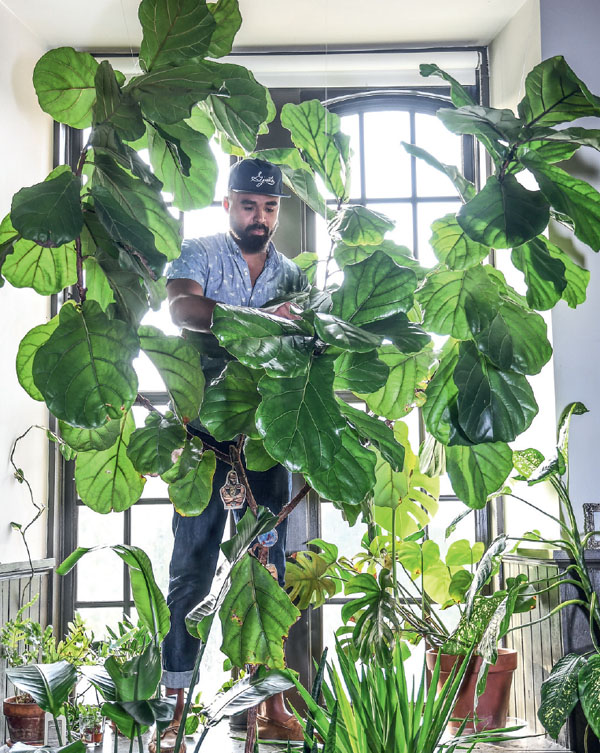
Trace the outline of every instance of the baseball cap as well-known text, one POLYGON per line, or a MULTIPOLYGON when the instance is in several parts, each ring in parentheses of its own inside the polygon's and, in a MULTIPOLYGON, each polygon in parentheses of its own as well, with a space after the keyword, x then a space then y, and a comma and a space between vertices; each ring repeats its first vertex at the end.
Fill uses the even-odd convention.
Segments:
POLYGON ((282 173, 279 167, 264 160, 256 158, 241 160, 232 166, 230 170, 228 188, 233 191, 268 195, 271 196, 288 197, 283 191, 282 173))

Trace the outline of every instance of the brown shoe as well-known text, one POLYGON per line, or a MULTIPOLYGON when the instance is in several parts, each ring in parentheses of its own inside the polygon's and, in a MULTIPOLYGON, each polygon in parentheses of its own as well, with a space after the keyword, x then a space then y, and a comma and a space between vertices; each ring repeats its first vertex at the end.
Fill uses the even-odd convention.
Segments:
MULTIPOLYGON (((160 753, 174 753, 176 740, 179 729, 179 722, 174 722, 164 729, 160 736, 160 753)), ((157 749, 156 742, 157 731, 155 726, 151 739, 148 744, 148 749, 149 753, 156 753, 157 749)), ((186 753, 185 734, 180 744, 179 753, 186 753)))
POLYGON ((286 721, 282 722, 266 718, 265 716, 257 715, 258 729, 258 736, 261 742, 276 741, 304 741, 304 736, 302 727, 295 716, 290 716, 286 721))

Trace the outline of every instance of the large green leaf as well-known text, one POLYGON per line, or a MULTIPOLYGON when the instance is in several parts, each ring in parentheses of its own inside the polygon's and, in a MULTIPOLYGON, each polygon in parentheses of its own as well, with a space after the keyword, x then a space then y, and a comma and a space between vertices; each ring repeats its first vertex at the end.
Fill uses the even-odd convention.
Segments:
POLYGON ((127 449, 127 454, 137 471, 142 474, 161 474, 173 465, 172 453, 183 446, 186 436, 185 430, 169 411, 164 417, 157 412, 150 412, 145 421, 145 427, 136 429, 130 437, 127 449))
POLYGON ((149 129, 149 147, 150 159, 156 174, 164 184, 164 190, 173 194, 173 204, 183 211, 203 208, 211 203, 213 199, 218 170, 214 156, 206 136, 183 123, 178 123, 172 125, 149 129), (188 168, 182 158, 185 154, 190 163, 188 168))
POLYGON ((213 313, 212 331, 224 347, 244 364, 252 368, 264 367, 268 374, 292 377, 305 373, 312 353, 312 328, 306 322, 286 320, 256 309, 218 304, 213 313))
POLYGON ((291 602, 287 594, 282 590, 269 572, 253 557, 246 555, 233 569, 231 575, 231 587, 224 601, 219 614, 222 626, 223 638, 221 649, 237 667, 242 667, 246 664, 265 664, 270 667, 284 668, 283 641, 292 625, 300 615, 299 611, 291 602))
MULTIPOLYGON (((331 566, 338 556, 332 559, 327 553, 317 553, 313 551, 301 551, 296 554, 293 562, 287 562, 285 576, 285 586, 288 591, 290 598, 301 611, 312 605, 317 609, 324 604, 326 599, 334 596, 340 589, 341 584, 332 571, 331 566)), ((337 556, 337 547, 333 547, 337 556)))
POLYGON ((331 465, 341 445, 341 432, 346 423, 341 415, 333 394, 334 372, 330 361, 323 357, 310 359, 304 374, 292 378, 288 377, 273 378, 265 375, 259 382, 259 390, 263 398, 256 414, 256 423, 268 453, 291 471, 314 473, 331 465))
POLYGON ((46 664, 32 664, 6 669, 6 676, 20 690, 31 695, 36 703, 45 711, 56 717, 60 714, 62 705, 67 699, 77 679, 77 673, 74 666, 65 660, 46 664))
POLYGON ((39 348, 46 343, 58 325, 58 317, 55 317, 48 322, 44 324, 36 326, 27 333, 20 342, 16 360, 16 371, 19 382, 25 391, 34 399, 40 401, 44 400, 43 396, 36 386, 33 379, 33 360, 39 348))
POLYGON ((124 91, 131 94, 135 100, 139 102, 145 116, 153 121, 166 124, 176 123, 191 116, 192 108, 199 102, 204 100, 210 95, 221 91, 222 79, 219 73, 205 61, 202 62, 188 63, 175 67, 161 68, 132 79, 124 91))
POLYGON ((590 726, 596 737, 600 737, 600 654, 594 653, 583 666, 579 672, 579 697, 586 720, 590 726))
POLYGON ((465 340, 487 327, 495 315, 500 304, 500 299, 497 287, 490 278, 485 267, 479 265, 465 270, 440 270, 432 272, 415 296, 424 310, 424 329, 443 335, 451 335, 458 339, 465 340))
POLYGON ((94 108, 94 126, 107 123, 115 129, 122 138, 129 141, 134 141, 142 137, 145 132, 145 127, 139 105, 135 102, 131 96, 122 94, 114 72, 109 62, 105 60, 101 62, 96 72, 95 83, 97 98, 94 108))
POLYGON ((476 338, 477 347, 485 354, 494 365, 503 370, 509 369, 524 374, 537 374, 549 360, 552 354, 552 348, 547 338, 547 328, 544 319, 537 313, 529 311, 510 301, 505 301, 500 307, 496 315, 487 328, 479 333, 476 338))
POLYGON ((600 103, 597 97, 593 97, 567 64, 562 56, 555 56, 541 62, 528 75, 525 82, 525 96, 518 106, 519 115, 529 125, 544 125, 549 126, 587 116, 598 115, 600 111, 600 103))
POLYGON ((207 718, 207 726, 214 726, 222 719, 225 714, 230 715, 238 713, 257 705, 273 695, 285 691, 294 685, 288 672, 275 669, 265 672, 260 669, 254 674, 248 675, 228 689, 218 694, 208 706, 203 707, 203 713, 207 718))
POLYGON ((439 77, 450 84, 452 103, 457 107, 475 105, 476 103, 474 99, 458 81, 449 74, 444 71, 436 64, 420 64, 419 69, 421 76, 426 77, 432 76, 439 77))
POLYGON ((447 471, 455 493, 467 506, 473 509, 482 509, 486 505, 488 496, 500 488, 512 470, 512 451, 508 445, 500 442, 469 446, 450 446, 446 448, 447 471))
MULTIPOLYGON (((90 145, 94 150, 94 155, 102 155, 111 160, 122 168, 143 181, 147 185, 159 193, 162 187, 161 183, 153 173, 149 165, 144 161, 136 150, 124 142, 114 128, 109 124, 95 125, 90 137, 90 145)), ((101 164, 101 170, 106 161, 101 164)), ((161 207, 161 202, 156 203, 161 207)))
POLYGON ((483 189, 470 201, 461 208, 457 216, 458 223, 470 238, 488 247, 501 248, 509 248, 521 245, 541 233, 547 226, 549 219, 549 209, 547 201, 540 191, 530 191, 523 187, 513 175, 505 175, 502 181, 492 174, 483 189))
POLYGON ((261 399, 257 387, 258 380, 265 372, 251 369, 236 361, 230 361, 217 380, 213 381, 206 391, 205 398, 200 415, 200 422, 216 440, 223 441, 233 439, 240 433, 256 439, 260 437, 256 429, 255 414, 261 399))
POLYGON ((542 684, 541 691, 541 701, 538 711, 538 718, 552 738, 557 739, 562 728, 579 700, 578 691, 578 678, 580 670, 585 662, 584 656, 576 654, 569 654, 559 659, 552 669, 550 674, 542 684))
POLYGON ((511 442, 529 426, 538 411, 538 407, 531 388, 525 377, 518 373, 498 370, 479 353, 473 343, 463 342, 460 347, 460 355, 454 373, 454 380, 457 387, 458 420, 462 429, 473 444, 480 444, 486 442, 511 442))
POLYGON ((54 415, 72 425, 87 428, 95 428, 105 423, 107 417, 120 418, 132 405, 137 393, 137 378, 131 363, 139 348, 137 337, 124 322, 109 319, 95 301, 86 301, 81 307, 66 303, 59 313, 59 324, 47 342, 39 348, 34 358, 32 371, 34 382, 54 415))
POLYGON ((259 471, 266 471, 274 466, 278 463, 267 453, 261 440, 254 439, 247 437, 244 443, 244 449, 245 465, 248 470, 259 471))
POLYGON ((459 343, 450 339, 445 345, 441 353, 439 365, 425 391, 426 401, 422 409, 422 413, 427 431, 443 444, 448 444, 452 435, 451 424, 451 409, 455 407, 458 391, 453 377, 459 356, 459 343))
POLYGON ((369 408, 378 415, 393 420, 407 415, 413 408, 417 399, 417 392, 428 374, 433 358, 431 349, 411 354, 401 353, 394 345, 384 345, 377 351, 379 358, 389 367, 389 375, 385 385, 380 389, 374 392, 361 395, 369 408))
POLYGON ((511 259, 514 265, 523 272, 527 286, 526 298, 530 306, 538 310, 547 310, 552 308, 560 299, 567 284, 565 276, 565 264, 558 258, 554 258, 549 252, 547 244, 542 235, 527 243, 512 250, 511 259))
MULTIPOLYGON (((216 468, 216 457, 214 452, 210 450, 204 451, 199 458, 192 447, 188 451, 195 460, 186 474, 169 484, 169 498, 179 514, 186 517, 200 515, 209 503, 213 487, 213 478, 216 468)), ((186 462, 182 456, 181 463, 186 462)))
POLYGON ((561 296, 570 308, 575 308, 586 300, 586 292, 590 277, 590 272, 582 267, 571 259, 569 255, 557 246, 546 240, 546 244, 551 257, 562 262, 565 267, 565 272, 566 286, 562 292, 561 296))
POLYGON ((314 324, 316 333, 323 342, 353 352, 365 353, 373 351, 382 344, 382 337, 372 334, 330 314, 318 313, 314 317, 314 324))
POLYGON ((109 420, 107 423, 97 429, 82 429, 71 426, 63 421, 59 421, 60 435, 69 446, 77 452, 84 452, 105 450, 113 446, 117 441, 121 434, 121 422, 118 420, 109 420))
POLYGON ((370 415, 364 411, 357 409, 338 399, 338 405, 342 413, 361 438, 369 442, 380 451, 383 458, 390 464, 394 471, 399 471, 403 468, 405 452, 404 446, 395 439, 393 432, 384 421, 370 415))
POLYGON ((54 172, 43 182, 22 189, 13 196, 11 210, 11 220, 14 227, 23 237, 45 246, 58 247, 75 239, 83 228, 83 217, 79 198, 80 186, 80 179, 72 173, 70 169, 61 169, 54 178, 54 172))
POLYGON ((156 722, 157 727, 159 731, 165 728, 173 718, 176 702, 173 696, 165 698, 155 698, 143 700, 129 701, 123 701, 119 704, 142 729, 150 726, 156 722))
MULTIPOLYGON (((119 704, 149 699, 155 692, 161 676, 160 652, 156 644, 152 642, 145 648, 143 652, 123 662, 118 661, 115 656, 109 656, 106 660, 104 666, 113 682, 115 687, 115 694, 119 704)), ((126 727, 122 731, 127 734, 126 727)))
POLYGON ((437 116, 451 132, 458 134, 470 134, 493 141, 497 140, 516 141, 524 125, 509 109, 501 109, 484 107, 479 105, 466 105, 457 109, 443 108, 438 111, 437 116))
POLYGON ((401 351, 405 353, 413 353, 422 350, 430 342, 431 338, 420 325, 409 320, 406 314, 400 312, 389 317, 362 325, 363 329, 374 334, 383 335, 385 339, 389 340, 401 351))
POLYGON ((344 282, 341 288, 332 295, 333 305, 332 314, 355 324, 359 325, 386 318, 395 313, 409 311, 413 304, 413 294, 417 284, 416 274, 408 268, 399 266, 383 252, 377 252, 362 262, 344 268, 344 282))
POLYGON ((232 47, 235 36, 241 25, 242 19, 238 5, 238 0, 217 0, 217 2, 208 4, 208 8, 215 20, 216 24, 211 37, 209 47, 206 53, 206 57, 215 58, 223 57, 231 52, 232 47))
POLYGON ((334 360, 335 379, 334 386, 336 390, 345 389, 360 393, 373 392, 385 386, 389 373, 389 367, 372 352, 364 353, 344 352, 334 360))
POLYGON ((281 167, 284 183, 289 188, 311 209, 317 214, 327 219, 329 210, 326 206, 324 198, 320 194, 313 175, 304 169, 294 169, 284 164, 279 166, 281 167))
POLYGON ((132 506, 141 496, 145 482, 127 456, 127 447, 132 433, 135 427, 132 416, 128 414, 121 422, 120 433, 115 443, 105 450, 92 450, 78 453, 75 474, 75 481, 78 493, 83 503, 95 511, 104 514, 114 511, 120 512, 132 506))
POLYGON ((433 232, 430 243, 438 260, 453 270, 462 270, 477 265, 488 256, 490 249, 486 246, 472 240, 463 230, 457 222, 455 214, 448 214, 432 223, 431 228, 433 232))
POLYGON ((338 115, 329 111, 317 100, 310 100, 297 105, 288 103, 283 106, 280 117, 282 126, 290 131, 293 143, 302 153, 304 158, 323 180, 328 190, 341 200, 347 200, 347 165, 339 141, 335 138, 340 132, 340 119, 338 115))
POLYGON ((574 232, 577 237, 596 251, 600 250, 600 231, 598 227, 600 220, 600 193, 586 181, 574 177, 559 167, 547 164, 537 156, 530 153, 522 157, 522 161, 534 175, 545 198, 556 210, 569 216, 574 221, 574 232))
POLYGON ((350 428, 346 427, 341 434, 342 445, 336 452, 332 462, 329 466, 314 473, 309 473, 305 476, 310 484, 321 497, 332 501, 358 505, 371 491, 375 484, 375 471, 376 458, 375 454, 363 446, 350 428))
POLYGON ((52 295, 58 293, 77 282, 76 253, 73 243, 62 245, 57 248, 49 248, 41 246, 32 241, 23 238, 16 241, 13 246, 13 251, 7 256, 2 268, 2 273, 8 282, 17 288, 30 287, 41 295, 52 295))
POLYGON ((344 207, 337 215, 330 227, 330 232, 347 246, 364 246, 372 245, 376 246, 382 243, 387 232, 393 230, 395 222, 384 215, 359 205, 344 207))
POLYGON ((115 303, 115 297, 107 276, 95 257, 88 257, 83 259, 83 268, 85 277, 86 297, 98 302, 102 310, 106 311, 111 304, 115 303))
POLYGON ((268 100, 267 89, 257 82, 251 72, 244 67, 231 64, 215 63, 207 63, 217 76, 221 76, 230 97, 209 96, 206 103, 216 127, 235 145, 247 152, 252 152, 256 145, 256 140, 261 125, 268 118, 268 100))
POLYGON ((86 128, 92 124, 92 107, 96 97, 95 78, 98 63, 89 53, 76 51, 70 47, 61 47, 49 51, 39 59, 35 67, 33 75, 33 82, 41 108, 56 120, 78 129, 86 128))
POLYGON ((138 15, 143 31, 143 38, 140 48, 140 65, 144 71, 150 71, 156 68, 192 58, 204 57, 207 53, 216 23, 204 0, 142 0, 139 6, 138 15))
POLYGON ((183 423, 187 423, 197 417, 203 397, 205 380, 201 367, 200 356, 195 348, 180 337, 164 335, 159 329, 149 325, 143 325, 138 329, 138 333, 142 350, 150 359, 161 375, 173 404, 175 411, 183 423))
MULTIPOLYGON (((111 156, 95 153, 94 183, 109 190, 113 198, 117 200, 126 214, 148 228, 154 237, 154 247, 143 245, 143 249, 153 263, 156 250, 170 261, 179 256, 181 243, 179 222, 172 216, 160 193, 160 184, 151 185, 143 178, 133 177, 118 166, 111 156)), ((121 240, 118 235, 115 240, 121 240)), ((158 266, 155 271, 161 271, 158 266)), ((165 261, 159 258, 158 262, 165 261)), ((132 243, 133 249, 137 247, 132 243)))
POLYGON ((415 145, 404 142, 401 142, 405 150, 412 156, 421 159, 433 168, 438 170, 447 176, 453 184, 459 193, 463 201, 468 201, 475 195, 476 191, 474 185, 463 176, 457 167, 442 163, 424 149, 415 145))

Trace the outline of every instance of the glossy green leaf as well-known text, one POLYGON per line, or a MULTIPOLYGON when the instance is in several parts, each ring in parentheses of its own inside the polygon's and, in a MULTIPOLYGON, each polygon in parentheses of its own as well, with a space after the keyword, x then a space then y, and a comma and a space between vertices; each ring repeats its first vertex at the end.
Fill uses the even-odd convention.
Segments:
POLYGON ((487 327, 495 315, 500 304, 500 297, 496 286, 489 276, 486 267, 477 266, 462 270, 442 270, 432 272, 415 296, 424 310, 423 326, 427 330, 442 335, 451 335, 457 339, 466 340, 487 327))
POLYGON ((343 200, 347 199, 346 176, 347 166, 340 145, 335 136, 340 133, 340 119, 338 115, 327 110, 317 99, 297 104, 288 103, 283 106, 280 116, 282 126, 290 131, 293 143, 302 153, 304 158, 312 168, 323 180, 327 189, 339 199, 343 200))
POLYGON ((145 482, 127 456, 127 447, 132 433, 135 427, 132 417, 129 413, 120 423, 120 433, 115 443, 105 450, 92 450, 78 454, 75 472, 75 481, 77 490, 82 502, 95 511, 104 514, 114 511, 120 512, 129 508, 140 498, 145 482))
POLYGON ((143 31, 143 38, 140 48, 140 65, 145 72, 159 67, 198 57, 204 57, 207 53, 216 24, 213 16, 209 11, 205 1, 191 0, 142 0, 139 6, 138 15, 143 31))
POLYGON ((33 362, 35 355, 41 346, 47 342, 58 325, 58 317, 55 317, 48 322, 37 326, 32 329, 24 336, 19 345, 16 361, 16 367, 17 377, 22 387, 34 400, 43 401, 44 397, 35 384, 33 378, 33 362))
POLYGON ((136 336, 124 322, 108 319, 95 301, 86 301, 81 307, 66 303, 59 313, 59 324, 49 339, 37 352, 34 358, 32 371, 34 382, 54 415, 72 425, 87 428, 95 428, 105 423, 107 417, 118 418, 132 405, 137 393, 137 377, 130 363, 138 352, 139 344, 136 336))
POLYGON ((6 258, 2 267, 2 273, 8 282, 17 288, 30 287, 41 295, 52 295, 58 293, 77 282, 76 255, 74 244, 71 243, 54 248, 43 247, 30 240, 22 238, 14 243, 12 252, 6 258))
POLYGON ((151 120, 165 124, 173 124, 190 117, 194 106, 199 102, 204 101, 208 96, 220 92, 223 81, 220 74, 205 61, 201 62, 188 63, 174 67, 160 68, 132 79, 125 89, 141 106, 144 115, 151 120))
POLYGON ((96 72, 95 83, 97 99, 93 109, 95 126, 106 123, 113 127, 124 140, 134 141, 142 137, 146 131, 139 105, 131 96, 122 93, 113 70, 109 62, 105 60, 100 63, 96 72))
POLYGON ((436 64, 420 64, 419 68, 421 76, 425 77, 434 76, 441 78, 451 85, 451 95, 452 103, 457 107, 467 106, 477 104, 471 96, 459 82, 449 74, 444 71, 436 64))
POLYGON ((307 252, 303 252, 294 257, 293 261, 305 274, 310 284, 314 286, 319 260, 317 253, 307 252))
POLYGON ((216 24, 210 39, 210 44, 205 56, 212 58, 218 58, 230 54, 234 39, 241 25, 242 19, 238 5, 238 0, 217 0, 217 3, 209 3, 207 6, 214 18, 216 24))
POLYGON ((578 680, 579 697, 586 720, 590 726, 596 737, 600 737, 600 654, 593 653, 579 671, 578 680))
POLYGON ((267 471, 278 463, 270 456, 265 449, 262 440, 254 439, 247 437, 244 443, 244 451, 245 465, 248 470, 255 471, 267 471))
POLYGON ((544 461, 544 455, 536 449, 530 448, 524 450, 515 450, 513 453, 513 464, 515 468, 523 478, 527 479, 544 461))
POLYGON ((224 347, 246 366, 253 368, 265 368, 268 374, 293 377, 305 373, 312 353, 312 330, 305 322, 286 320, 253 308, 241 307, 218 304, 213 313, 212 331, 224 347))
POLYGON ((527 286, 527 301, 531 307, 540 310, 547 310, 552 308, 558 301, 567 285, 565 274, 565 264, 558 258, 554 258, 549 252, 546 240, 542 235, 527 243, 512 250, 511 259, 513 263, 524 275, 527 286))
POLYGON ((184 476, 169 484, 169 497, 177 512, 184 517, 200 515, 209 503, 213 486, 213 478, 216 468, 216 459, 214 451, 206 450, 200 458, 184 476))
POLYGON ((590 272, 582 267, 571 259, 569 255, 557 246, 546 240, 546 244, 550 255, 555 259, 563 263, 565 267, 565 272, 566 286, 562 292, 561 296, 570 308, 575 308, 586 300, 587 287, 590 279, 590 272))
POLYGON ((88 257, 83 260, 83 266, 85 277, 86 297, 91 299, 97 301, 103 311, 106 311, 111 304, 115 302, 115 298, 108 279, 97 260, 93 257, 88 257))
POLYGON ((463 230, 457 222, 455 214, 448 214, 432 223, 431 228, 433 232, 430 242, 437 259, 452 270, 461 270, 477 265, 489 255, 490 249, 486 246, 472 240, 463 230))
POLYGON ((478 105, 466 105, 457 109, 443 108, 438 111, 437 116, 451 132, 458 134, 471 134, 478 137, 482 136, 490 140, 503 140, 511 142, 517 140, 522 130, 524 123, 516 117, 511 110, 486 107, 478 105))
MULTIPOLYGON (((562 142, 541 139, 529 141, 517 148, 516 155, 517 160, 520 160, 522 156, 531 151, 548 163, 562 162, 571 158, 579 148, 579 144, 575 143, 568 143, 566 139, 562 142)), ((517 164, 512 168, 515 173, 523 166, 517 164)))
POLYGON ((476 542, 472 546, 468 539, 461 539, 451 543, 448 549, 445 559, 447 565, 452 567, 461 566, 471 566, 480 560, 484 552, 485 546, 483 542, 476 542))
POLYGON ((544 320, 539 314, 522 308, 511 301, 505 301, 500 307, 496 315, 487 328, 477 335, 476 342, 480 351, 485 354, 494 365, 503 370, 509 369, 524 374, 537 374, 549 360, 552 354, 552 348, 547 337, 547 327, 544 320))
POLYGON ((569 654, 560 658, 553 667, 549 675, 542 684, 541 691, 541 701, 538 711, 538 718, 552 738, 557 739, 562 728, 579 700, 578 689, 578 679, 580 671, 586 660, 581 655, 569 654))
MULTIPOLYGON (((557 449, 564 459, 565 464, 568 464, 569 458, 569 442, 570 426, 571 420, 574 415, 583 415, 589 412, 586 406, 580 402, 573 402, 566 405, 560 414, 557 426, 557 449)), ((564 473, 563 469, 560 473, 564 473)))
POLYGON ((333 394, 333 384, 334 372, 330 361, 325 358, 311 358, 304 374, 294 377, 273 378, 265 375, 259 382, 259 391, 263 398, 256 414, 256 423, 268 453, 291 471, 314 473, 330 465, 341 445, 341 432, 346 423, 341 415, 333 394))
POLYGON ((567 64, 562 56, 554 56, 538 64, 528 75, 525 82, 525 95, 518 107, 519 116, 529 125, 549 126, 587 116, 598 115, 600 111, 598 98, 593 97, 567 64))
POLYGON ((311 209, 317 214, 326 219, 328 215, 328 210, 323 197, 320 193, 312 173, 308 172, 304 169, 294 169, 285 164, 279 165, 281 167, 284 183, 291 190, 311 209))
POLYGON ((209 96, 205 105, 209 108, 215 126, 235 145, 247 152, 251 152, 255 149, 257 136, 261 125, 268 117, 268 91, 256 80, 251 72, 242 66, 220 63, 209 63, 216 76, 221 76, 230 97, 209 96))
POLYGON ((345 207, 336 217, 330 228, 332 234, 337 237, 347 246, 353 246, 378 245, 382 243, 387 232, 393 230, 395 222, 384 215, 359 205, 345 207))
POLYGON ((458 391, 453 377, 459 356, 459 343, 450 339, 444 347, 441 353, 439 365, 425 391, 426 401, 422 408, 423 417, 427 431, 443 444, 448 444, 452 435, 450 420, 451 409, 455 407, 458 391))
MULTIPOLYGON (((296 553, 294 560, 286 563, 285 585, 291 599, 301 611, 312 605, 317 609, 324 604, 326 599, 334 596, 340 589, 339 580, 335 578, 331 568, 337 557, 332 558, 325 553, 317 553, 313 551, 301 551, 296 553)), ((335 550, 337 555, 337 546, 335 550)))
POLYGON ((120 702, 105 702, 101 707, 102 715, 113 722, 117 728, 120 734, 131 740, 136 739, 138 734, 144 734, 148 731, 149 727, 145 725, 139 726, 122 706, 120 702))
POLYGON ((341 288, 332 295, 333 305, 332 314, 356 325, 360 325, 388 317, 396 313, 409 311, 413 304, 413 293, 417 284, 416 274, 406 267, 399 266, 386 255, 377 251, 363 262, 346 267, 344 271, 344 282, 341 288))
POLYGON ((520 184, 514 176, 506 174, 501 182, 494 174, 487 181, 485 186, 474 198, 461 208, 457 216, 458 223, 470 238, 486 246, 497 248, 509 248, 522 245, 544 231, 549 221, 549 208, 546 199, 540 191, 529 191, 520 184))
POLYGON ((369 332, 384 336, 385 340, 390 340, 398 349, 404 353, 413 353, 421 350, 427 346, 431 339, 420 325, 409 320, 406 314, 400 312, 389 317, 362 325, 362 328, 369 332))
POLYGON ((241 667, 248 663, 253 664, 264 664, 273 668, 281 668, 285 666, 283 652, 283 640, 287 635, 291 626, 300 617, 300 612, 291 602, 287 594, 282 590, 269 572, 253 557, 246 555, 233 569, 231 575, 231 587, 224 601, 219 614, 222 626, 223 638, 221 649, 229 658, 235 666, 241 667))
POLYGON ((158 413, 150 412, 145 421, 145 426, 134 431, 130 437, 127 449, 127 454, 137 471, 142 474, 161 474, 173 465, 172 453, 183 446, 186 436, 185 430, 170 412, 163 417, 158 413))
POLYGON ((512 451, 507 444, 499 442, 470 446, 450 446, 446 448, 447 471, 455 493, 467 506, 473 509, 482 509, 486 505, 488 496, 500 488, 512 470, 512 451))
POLYGON ((529 426, 538 411, 538 407, 531 388, 525 377, 517 373, 500 371, 494 367, 479 354, 473 343, 463 342, 460 347, 460 354, 454 374, 454 380, 458 390, 457 400, 459 424, 472 443, 479 444, 486 442, 511 442, 529 426))
POLYGON ((353 352, 365 353, 373 351, 381 345, 383 338, 364 330, 330 314, 322 313, 317 313, 314 318, 314 324, 316 333, 323 342, 353 352))
POLYGON ((379 450, 382 456, 390 465, 394 471, 399 471, 403 468, 405 452, 405 447, 395 439, 393 432, 386 423, 370 415, 364 411, 357 409, 338 399, 338 405, 342 413, 361 438, 370 443, 379 450))
POLYGON ((173 194, 173 204, 183 211, 199 209, 209 205, 213 200, 218 170, 215 159, 206 136, 183 123, 160 127, 160 131, 155 128, 149 129, 149 147, 150 159, 156 174, 164 185, 164 190, 173 194), (182 151, 192 163, 187 169, 182 159, 182 151))
POLYGON ((59 421, 60 435, 69 446, 77 452, 100 451, 105 450, 111 447, 115 444, 121 433, 121 424, 119 420, 111 420, 97 429, 82 429, 71 426, 63 421, 59 421))
POLYGON ((32 696, 35 702, 40 708, 56 717, 61 713, 62 706, 67 699, 77 679, 77 673, 75 667, 66 660, 45 664, 30 664, 22 666, 7 668, 6 673, 7 677, 19 690, 32 696))
POLYGON ((11 210, 11 220, 14 227, 23 237, 41 245, 58 247, 75 239, 79 234, 83 226, 83 217, 80 204, 80 179, 68 169, 60 171, 55 177, 50 176, 42 182, 22 189, 13 196, 11 210))
POLYGON ((286 165, 294 170, 303 170, 312 175, 312 171, 308 163, 304 161, 299 150, 292 147, 284 147, 282 148, 273 148, 260 150, 254 153, 254 156, 281 166, 286 165))
MULTIPOLYGON (((142 159, 140 155, 130 144, 126 144, 110 124, 96 125, 90 135, 90 144, 93 148, 95 156, 101 155, 105 158, 100 165, 100 169, 110 174, 110 163, 114 163, 139 179, 146 185, 158 192, 162 189, 161 183, 153 173, 149 165, 142 159)), ((148 146, 144 138, 144 146, 136 147, 140 149, 148 146)), ((161 206, 161 202, 157 201, 158 206, 161 206)))
POLYGON ((359 504, 371 491, 375 484, 375 473, 376 457, 374 453, 362 446, 354 432, 347 427, 341 433, 341 446, 336 452, 332 462, 329 466, 318 471, 306 475, 307 480, 315 491, 323 498, 348 504, 359 504))
POLYGON ((429 165, 447 176, 459 193, 463 201, 468 201, 475 195, 476 191, 474 185, 463 176, 457 167, 442 163, 424 149, 415 145, 404 142, 400 143, 409 154, 424 161, 429 165))
POLYGON ((56 120, 72 127, 80 129, 90 126, 92 122, 92 107, 96 97, 95 76, 98 64, 92 55, 86 52, 79 52, 70 47, 61 47, 51 50, 41 57, 34 68, 33 81, 41 108, 56 120))
POLYGON ((587 244, 595 251, 600 250, 600 231, 597 226, 600 221, 600 193, 586 181, 574 177, 559 167, 547 164, 537 156, 530 153, 522 157, 522 161, 534 175, 546 200, 557 210, 569 216, 574 221, 574 233, 582 241, 587 244))
POLYGON ((119 704, 139 726, 148 727, 155 723, 159 730, 164 729, 173 718, 176 700, 172 697, 165 698, 155 698, 143 700, 127 701, 123 701, 119 704))
POLYGON ((240 433, 256 439, 260 438, 255 425, 255 414, 261 399, 257 389, 258 379, 264 374, 263 370, 253 370, 236 361, 230 361, 219 377, 207 388, 200 416, 201 423, 218 442, 234 439, 240 433))
POLYGON ((389 368, 374 352, 362 353, 344 352, 334 360, 335 377, 334 386, 335 390, 344 389, 359 393, 373 392, 385 386, 389 373, 389 368))
POLYGON ((158 370, 164 382, 177 414, 183 423, 187 423, 197 417, 203 399, 205 382, 201 367, 200 357, 196 349, 180 337, 164 335, 159 329, 149 325, 142 325, 138 331, 141 348, 158 370))
POLYGON ((417 393, 426 378, 433 360, 431 349, 411 354, 400 353, 394 345, 384 345, 377 351, 379 358, 389 367, 389 375, 385 385, 375 392, 361 395, 370 410, 379 415, 391 420, 403 417, 411 411, 417 399, 417 393))

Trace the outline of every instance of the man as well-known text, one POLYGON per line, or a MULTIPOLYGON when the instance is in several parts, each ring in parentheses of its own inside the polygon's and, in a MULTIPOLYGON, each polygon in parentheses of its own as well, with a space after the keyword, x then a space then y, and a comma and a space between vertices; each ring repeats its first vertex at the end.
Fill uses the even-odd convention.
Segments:
MULTIPOLYGON (((230 171, 228 195, 222 201, 229 218, 229 233, 184 241, 181 256, 169 267, 167 292, 173 321, 185 329, 203 333, 210 332, 213 311, 217 303, 255 307, 287 319, 295 318, 289 303, 263 308, 268 301, 307 288, 307 280, 298 267, 275 249, 271 238, 277 227, 280 199, 283 195, 281 171, 273 164, 257 159, 246 159, 234 165, 230 171)), ((200 516, 184 518, 174 513, 174 545, 170 568, 168 603, 171 610, 171 629, 163 645, 163 681, 168 695, 177 695, 174 723, 161 737, 161 752, 168 753, 173 750, 184 701, 184 689, 189 685, 198 643, 188 634, 185 625, 185 616, 209 592, 215 570, 227 515, 224 505, 230 466, 218 461, 213 483, 213 493, 208 506, 200 516)), ((248 471, 248 479, 257 503, 265 505, 277 514, 290 497, 291 475, 280 465, 262 473, 248 471)), ((300 725, 284 706, 283 696, 270 698, 259 718, 259 736, 264 739, 303 739, 300 725)), ((286 520, 277 528, 278 540, 269 551, 270 564, 275 566, 280 584, 284 583, 286 520)), ((218 375, 226 365, 223 359, 203 357, 203 369, 208 380, 218 375)), ((209 445, 228 453, 228 443, 218 443, 198 427, 191 429, 209 445)))

